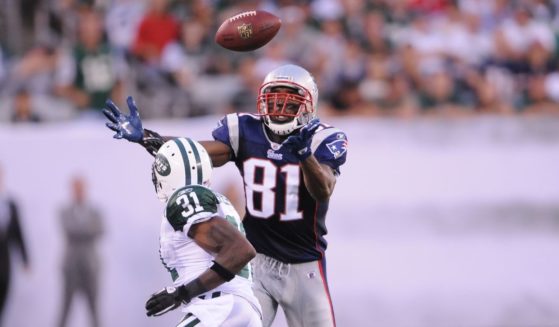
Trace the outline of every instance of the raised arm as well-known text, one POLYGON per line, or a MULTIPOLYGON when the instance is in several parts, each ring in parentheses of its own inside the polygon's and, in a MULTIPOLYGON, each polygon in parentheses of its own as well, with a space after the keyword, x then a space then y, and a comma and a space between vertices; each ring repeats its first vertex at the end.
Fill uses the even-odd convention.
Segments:
POLYGON ((218 167, 222 166, 230 160, 231 155, 231 151, 229 147, 225 144, 219 141, 199 141, 199 143, 203 145, 212 159, 212 163, 214 167, 218 167))
MULTIPOLYGON (((131 142, 140 144, 153 156, 155 156, 160 147, 167 141, 176 137, 173 136, 162 136, 158 133, 149 129, 143 128, 137 105, 132 97, 127 97, 127 105, 130 112, 129 116, 124 114, 112 100, 106 100, 106 108, 102 109, 109 122, 105 123, 107 127, 115 132, 114 138, 119 139, 125 139, 131 142)), ((207 150, 211 158, 214 167, 220 167, 229 161, 230 155, 230 150, 228 146, 218 141, 199 141, 207 150)))

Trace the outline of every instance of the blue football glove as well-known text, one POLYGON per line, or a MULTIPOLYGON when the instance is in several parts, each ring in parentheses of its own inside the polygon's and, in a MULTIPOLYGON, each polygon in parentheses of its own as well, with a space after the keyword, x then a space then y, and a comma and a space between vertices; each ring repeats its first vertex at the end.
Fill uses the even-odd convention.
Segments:
POLYGON ((106 108, 103 109, 103 113, 110 122, 106 122, 106 126, 110 129, 116 132, 116 133, 113 137, 117 139, 121 139, 123 138, 131 142, 138 143, 142 141, 144 132, 138 110, 133 98, 130 95, 127 99, 127 104, 130 112, 129 116, 123 114, 117 106, 110 99, 106 101, 106 108))
POLYGON ((281 144, 281 148, 293 153, 299 160, 299 161, 303 161, 307 158, 312 154, 311 149, 311 145, 312 137, 317 129, 320 125, 320 120, 317 118, 313 118, 308 124, 301 128, 298 134, 290 136, 281 144))

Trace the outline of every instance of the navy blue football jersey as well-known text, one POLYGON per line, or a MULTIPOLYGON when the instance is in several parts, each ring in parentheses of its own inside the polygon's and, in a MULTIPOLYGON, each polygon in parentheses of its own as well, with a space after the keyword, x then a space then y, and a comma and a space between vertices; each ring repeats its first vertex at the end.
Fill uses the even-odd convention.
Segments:
MULTIPOLYGON (((325 219, 328 208, 328 201, 319 203, 312 198, 305 185, 299 162, 293 154, 281 149, 281 145, 271 141, 266 134, 264 125, 259 116, 248 114, 230 114, 221 119, 212 134, 214 139, 224 143, 230 147, 232 155, 231 159, 240 171, 244 181, 246 204, 246 213, 243 221, 248 239, 258 252, 287 263, 300 263, 322 259, 327 246, 324 236, 327 232, 325 219)), ((347 153, 347 136, 340 130, 322 123, 314 133, 311 145, 312 152, 318 161, 331 167, 337 177, 340 173, 340 166, 345 162, 347 153)))

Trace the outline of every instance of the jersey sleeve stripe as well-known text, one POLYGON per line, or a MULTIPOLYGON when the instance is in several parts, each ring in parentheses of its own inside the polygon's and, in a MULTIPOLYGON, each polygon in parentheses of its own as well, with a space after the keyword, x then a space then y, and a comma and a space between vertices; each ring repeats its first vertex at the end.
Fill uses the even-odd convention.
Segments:
POLYGON ((312 139, 311 148, 313 154, 316 150, 325 139, 333 134, 342 132, 340 129, 336 128, 327 128, 322 130, 321 130, 314 134, 312 139))
POLYGON ((237 156, 239 147, 239 119, 237 115, 238 114, 229 114, 225 117, 227 118, 227 122, 229 133, 230 144, 234 152, 234 155, 237 156))
MULTIPOLYGON (((183 158, 189 158, 189 157, 186 152, 185 148, 181 141, 178 139, 174 139, 174 141, 179 149, 183 158)), ((184 170, 185 168, 185 185, 189 185, 192 184, 191 179, 191 175, 189 167, 189 165, 185 165, 184 170)))
POLYGON ((192 222, 196 223, 205 221, 210 219, 214 217, 218 213, 208 210, 206 211, 202 211, 193 215, 188 218, 190 223, 191 222, 192 222))
POLYGON ((201 185, 202 183, 202 174, 200 173, 198 173, 202 171, 202 165, 200 155, 197 148, 191 139, 187 139, 193 152, 197 168, 195 171, 197 172, 197 184, 201 185))

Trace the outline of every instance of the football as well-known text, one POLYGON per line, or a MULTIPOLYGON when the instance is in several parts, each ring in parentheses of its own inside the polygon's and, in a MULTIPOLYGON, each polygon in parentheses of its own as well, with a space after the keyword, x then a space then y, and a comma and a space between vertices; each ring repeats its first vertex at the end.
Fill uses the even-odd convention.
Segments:
POLYGON ((268 12, 260 10, 243 12, 225 20, 218 29, 215 36, 215 42, 225 48, 234 51, 251 51, 259 48, 268 43, 277 33, 281 26, 281 22, 280 18, 268 12))

